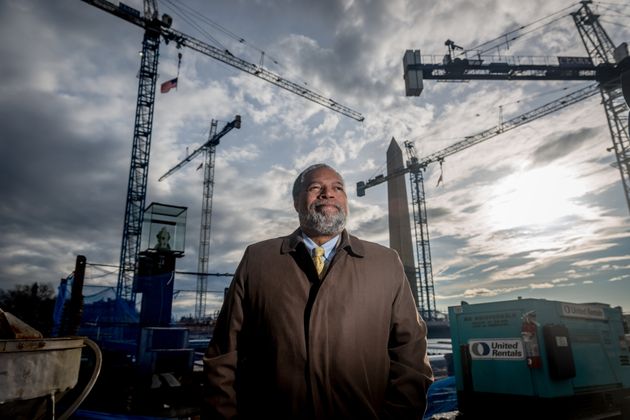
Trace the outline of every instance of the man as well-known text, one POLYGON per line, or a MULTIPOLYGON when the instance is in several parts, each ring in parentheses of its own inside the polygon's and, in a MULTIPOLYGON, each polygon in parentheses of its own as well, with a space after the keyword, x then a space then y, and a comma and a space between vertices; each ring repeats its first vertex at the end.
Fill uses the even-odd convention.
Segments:
POLYGON ((348 208, 344 182, 341 176, 328 165, 318 164, 308 168, 296 178, 293 188, 294 206, 299 215, 300 227, 289 236, 263 241, 248 247, 237 269, 220 313, 204 362, 208 383, 203 414, 209 418, 310 419, 421 419, 426 407, 426 392, 432 381, 432 373, 426 353, 426 326, 419 316, 401 263, 394 250, 353 237, 344 229, 348 208), (322 247, 324 261, 313 260, 311 250, 322 247), (318 275, 317 265, 324 267, 318 275))

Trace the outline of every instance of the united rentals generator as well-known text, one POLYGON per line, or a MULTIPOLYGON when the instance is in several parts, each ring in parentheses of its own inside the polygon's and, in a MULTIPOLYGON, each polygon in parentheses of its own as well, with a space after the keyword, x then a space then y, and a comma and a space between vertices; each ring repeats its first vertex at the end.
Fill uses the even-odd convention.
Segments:
POLYGON ((555 419, 598 418, 630 418, 630 353, 627 328, 624 324, 621 308, 599 303, 578 304, 540 299, 519 299, 508 301, 479 304, 463 304, 449 308, 449 314, 459 411, 464 418, 551 418, 555 419))

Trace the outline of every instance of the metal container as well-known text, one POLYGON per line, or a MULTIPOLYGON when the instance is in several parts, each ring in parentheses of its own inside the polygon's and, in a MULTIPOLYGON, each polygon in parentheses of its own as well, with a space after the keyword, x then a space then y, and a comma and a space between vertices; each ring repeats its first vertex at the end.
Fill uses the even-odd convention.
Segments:
POLYGON ((21 400, 27 400, 53 394, 71 389, 77 384, 81 360, 81 354, 84 343, 83 338, 71 337, 63 338, 29 339, 12 339, 0 340, 0 404, 21 400))
POLYGON ((486 412, 489 408, 518 409, 522 413, 529 409, 541 413, 549 413, 555 409, 564 419, 570 413, 603 412, 607 410, 626 410, 630 401, 630 349, 625 337, 621 308, 599 303, 578 304, 540 299, 519 299, 517 300, 479 304, 465 304, 449 308, 455 372, 460 410, 465 413, 486 412))

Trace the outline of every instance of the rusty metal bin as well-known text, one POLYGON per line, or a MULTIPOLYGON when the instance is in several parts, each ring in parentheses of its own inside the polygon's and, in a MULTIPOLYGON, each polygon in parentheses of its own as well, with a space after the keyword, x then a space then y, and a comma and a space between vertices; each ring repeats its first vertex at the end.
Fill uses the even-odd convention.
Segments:
POLYGON ((4 414, 11 412, 20 413, 30 411, 29 404, 42 406, 42 401, 46 401, 45 408, 53 413, 48 413, 47 417, 58 418, 64 418, 73 412, 91 389, 100 372, 101 360, 100 350, 92 341, 82 337, 61 337, 63 338, 7 339, 0 340, 0 412, 4 414), (92 372, 92 378, 83 391, 66 412, 58 416, 55 415, 55 403, 57 398, 77 385, 81 364, 82 350, 87 344, 96 356, 97 361, 92 372))

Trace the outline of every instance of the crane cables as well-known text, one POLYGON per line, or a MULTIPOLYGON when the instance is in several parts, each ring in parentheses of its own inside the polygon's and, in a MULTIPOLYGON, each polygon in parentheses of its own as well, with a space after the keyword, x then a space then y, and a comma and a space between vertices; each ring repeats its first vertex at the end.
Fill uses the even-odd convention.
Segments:
POLYGON ((566 91, 570 89, 569 85, 560 88, 551 90, 547 90, 540 93, 529 95, 520 99, 510 102, 502 103, 496 106, 499 108, 504 108, 513 105, 522 104, 527 102, 531 102, 532 99, 534 99, 556 94, 557 93, 566 91))
POLYGON ((551 14, 536 20, 526 25, 521 26, 514 30, 505 33, 491 40, 487 41, 472 48, 462 50, 458 55, 466 55, 473 52, 476 55, 481 55, 495 49, 499 49, 502 45, 506 45, 509 49, 509 43, 552 24, 567 16, 565 11, 576 6, 573 4, 571 5, 551 14), (552 17, 555 17, 548 22, 542 24, 520 34, 520 32, 552 17))
MULTIPOLYGON (((595 5, 597 11, 603 10, 607 12, 606 17, 613 19, 621 19, 626 23, 630 17, 630 14, 623 13, 621 10, 625 8, 626 9, 630 9, 630 5, 626 4, 621 4, 605 2, 596 2, 595 5), (615 5, 617 8, 610 7, 615 5)), ((610 24, 622 27, 629 29, 630 27, 626 24, 609 20, 607 19, 602 19, 600 16, 600 22, 604 22, 610 24)))
MULTIPOLYGON (((211 26, 241 44, 247 45, 261 53, 266 53, 263 50, 246 41, 246 40, 218 23, 205 16, 195 9, 185 3, 181 3, 178 5, 172 0, 161 0, 165 2, 167 7, 187 22, 189 23, 202 33, 211 39, 215 40, 216 44, 224 48, 226 47, 213 37, 204 29, 199 24, 195 23, 193 19, 198 19, 211 26), (188 9, 185 11, 182 9, 188 9)), ((273 59, 274 64, 278 64, 277 60, 273 59)))
POLYGON ((419 159, 417 163, 419 167, 424 168, 429 164, 443 159, 458 152, 496 136, 540 118, 571 105, 593 96, 599 93, 599 83, 593 83, 574 91, 569 94, 505 121, 495 126, 473 135, 467 136, 462 140, 438 151, 419 159))
POLYGON ((617 6, 626 7, 624 8, 630 7, 627 3, 617 3, 601 1, 596 1, 595 4, 596 6, 603 5, 617 6))
MULTIPOLYGON (((214 37, 191 17, 189 12, 185 12, 180 9, 170 0, 162 0, 165 2, 165 6, 184 21, 186 22, 202 34, 209 40, 217 46, 227 51, 227 47, 214 37)), ((208 20, 207 23, 214 25, 214 23, 208 20)), ((200 16, 201 16, 198 12, 194 12, 200 16)))
MULTIPOLYGON (((300 79, 299 75, 282 65, 279 60, 262 49, 252 44, 242 37, 204 15, 200 12, 184 2, 177 2, 173 0, 161 0, 167 8, 202 34, 215 44, 225 51, 231 51, 227 47, 200 25, 197 20, 214 28, 239 44, 257 51, 260 54, 259 65, 262 69, 264 65, 265 57, 284 71, 289 73, 289 76, 293 79, 300 79)), ((321 95, 325 96, 324 92, 318 91, 310 87, 309 83, 303 80, 299 81, 306 86, 309 86, 309 90, 321 95)))

